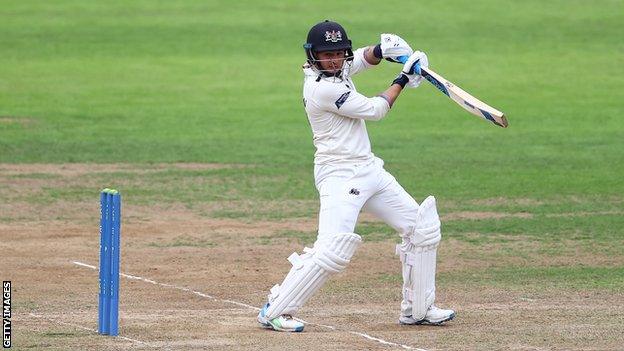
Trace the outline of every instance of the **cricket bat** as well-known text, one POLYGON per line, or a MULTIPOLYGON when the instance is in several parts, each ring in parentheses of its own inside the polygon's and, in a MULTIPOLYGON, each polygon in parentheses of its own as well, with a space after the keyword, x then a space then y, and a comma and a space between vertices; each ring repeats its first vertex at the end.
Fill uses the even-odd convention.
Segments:
MULTIPOLYGON (((508 122, 503 112, 500 111, 490 106, 476 98, 435 72, 431 68, 420 67, 421 75, 429 82, 463 108, 472 114, 489 121, 501 127, 505 128, 508 126, 508 122)), ((402 56, 398 59, 404 62, 409 58, 406 56, 402 56)))

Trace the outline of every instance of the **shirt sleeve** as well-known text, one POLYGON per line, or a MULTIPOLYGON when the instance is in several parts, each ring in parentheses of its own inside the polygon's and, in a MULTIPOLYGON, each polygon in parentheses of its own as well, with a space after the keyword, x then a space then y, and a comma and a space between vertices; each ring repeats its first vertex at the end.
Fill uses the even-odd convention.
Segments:
POLYGON ((373 66, 365 60, 364 54, 366 47, 360 48, 354 51, 354 57, 348 75, 351 76, 355 75, 373 66))
POLYGON ((320 103, 320 107, 324 110, 346 117, 368 120, 379 120, 383 118, 391 108, 386 99, 378 96, 370 98, 363 95, 356 91, 345 88, 343 89, 328 89, 323 91, 319 97, 320 103))

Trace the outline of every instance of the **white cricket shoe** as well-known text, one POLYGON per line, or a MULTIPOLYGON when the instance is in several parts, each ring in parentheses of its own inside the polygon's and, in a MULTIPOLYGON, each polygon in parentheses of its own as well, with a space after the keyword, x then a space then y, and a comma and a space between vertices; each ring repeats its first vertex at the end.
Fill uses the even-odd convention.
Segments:
POLYGON ((272 319, 268 320, 265 316, 266 311, 269 306, 269 303, 266 303, 260 311, 257 318, 258 321, 263 327, 272 329, 277 331, 292 332, 302 332, 304 328, 304 324, 296 320, 290 315, 282 315, 272 319))
POLYGON ((399 319, 399 323, 403 325, 419 325, 424 324, 435 325, 439 325, 451 320, 455 317, 455 311, 448 309, 441 309, 433 305, 428 309, 428 310, 424 319, 420 320, 416 320, 410 316, 401 316, 399 319))

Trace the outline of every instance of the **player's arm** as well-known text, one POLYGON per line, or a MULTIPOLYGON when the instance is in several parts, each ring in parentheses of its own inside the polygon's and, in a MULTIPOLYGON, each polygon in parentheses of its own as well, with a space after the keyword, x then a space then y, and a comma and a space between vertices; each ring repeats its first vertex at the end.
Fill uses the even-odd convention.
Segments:
POLYGON ((419 62, 424 54, 417 52, 410 56, 399 75, 392 83, 390 87, 380 95, 369 98, 355 91, 334 84, 328 85, 326 90, 319 91, 320 95, 318 100, 323 102, 321 108, 327 111, 333 112, 345 117, 369 120, 379 120, 384 117, 405 86, 413 87, 417 85, 416 80, 421 79, 419 74, 420 70, 419 62))
POLYGON ((380 97, 386 100, 390 108, 391 107, 402 91, 409 80, 406 75, 400 74, 384 92, 378 95, 380 97))
POLYGON ((420 67, 428 67, 428 61, 427 57, 424 53, 417 51, 410 55, 401 72, 387 90, 377 96, 385 98, 390 107, 391 107, 407 84, 410 87, 417 87, 422 80, 422 76, 420 74, 420 67))
POLYGON ((378 65, 381 61, 382 58, 381 53, 380 44, 375 45, 377 46, 369 46, 364 49, 364 57, 367 63, 371 64, 372 65, 378 65))

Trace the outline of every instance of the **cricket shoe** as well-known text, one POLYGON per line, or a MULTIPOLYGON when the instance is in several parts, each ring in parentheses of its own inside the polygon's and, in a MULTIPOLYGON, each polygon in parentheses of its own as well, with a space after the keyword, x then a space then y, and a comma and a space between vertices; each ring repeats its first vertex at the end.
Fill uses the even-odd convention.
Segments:
POLYGON ((416 320, 410 316, 401 316, 399 319, 399 323, 403 325, 439 325, 451 320, 455 317, 455 311, 448 309, 441 309, 433 305, 428 309, 424 319, 420 320, 416 320))
POLYGON ((304 328, 304 324, 296 320, 290 315, 285 314, 277 317, 270 320, 265 316, 267 308, 269 307, 269 303, 266 303, 260 311, 257 318, 258 321, 263 327, 272 329, 277 331, 292 332, 302 332, 304 328))

